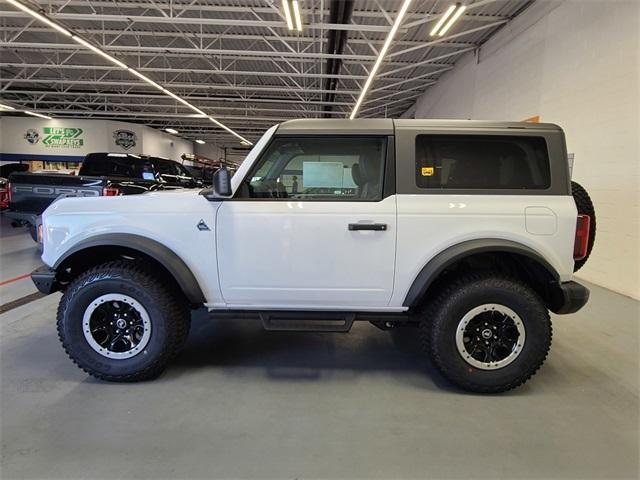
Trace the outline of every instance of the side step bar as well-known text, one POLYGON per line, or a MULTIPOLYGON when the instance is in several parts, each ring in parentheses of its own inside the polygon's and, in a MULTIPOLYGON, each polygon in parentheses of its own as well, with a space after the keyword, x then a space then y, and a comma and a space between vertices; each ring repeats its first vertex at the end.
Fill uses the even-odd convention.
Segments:
POLYGON ((356 316, 356 313, 310 312, 304 312, 304 319, 301 319, 300 312, 282 312, 271 311, 267 312, 261 312, 259 315, 265 330, 272 331, 337 332, 345 333, 350 331, 356 316))

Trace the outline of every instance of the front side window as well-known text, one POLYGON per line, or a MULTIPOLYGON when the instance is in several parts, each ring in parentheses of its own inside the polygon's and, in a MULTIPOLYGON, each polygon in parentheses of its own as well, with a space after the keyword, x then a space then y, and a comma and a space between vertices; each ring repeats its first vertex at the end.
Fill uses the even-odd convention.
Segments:
POLYGON ((379 200, 382 196, 382 187, 386 148, 386 137, 287 137, 274 140, 245 179, 241 187, 239 197, 244 198, 284 198, 304 200, 379 200))
POLYGON ((550 187, 550 168, 546 142, 543 137, 484 135, 417 135, 416 140, 416 183, 419 188, 432 189, 474 189, 493 190, 516 189, 545 189, 550 187))

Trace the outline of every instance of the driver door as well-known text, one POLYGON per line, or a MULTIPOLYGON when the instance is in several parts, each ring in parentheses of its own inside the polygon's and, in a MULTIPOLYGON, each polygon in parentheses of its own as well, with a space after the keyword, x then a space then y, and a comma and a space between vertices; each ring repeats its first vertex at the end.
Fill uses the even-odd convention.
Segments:
POLYGON ((396 202, 390 188, 392 180, 385 177, 385 171, 395 167, 387 154, 388 139, 384 137, 324 137, 275 137, 243 181, 234 198, 223 202, 218 211, 216 225, 220 285, 225 302, 231 307, 302 309, 308 308, 357 309, 386 306, 392 296, 395 261, 396 223, 396 202))

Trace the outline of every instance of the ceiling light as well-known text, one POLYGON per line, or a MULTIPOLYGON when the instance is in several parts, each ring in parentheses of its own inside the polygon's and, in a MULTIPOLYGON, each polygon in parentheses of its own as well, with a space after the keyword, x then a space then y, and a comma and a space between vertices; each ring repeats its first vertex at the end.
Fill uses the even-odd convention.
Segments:
POLYGON ((464 6, 459 6, 458 9, 447 23, 440 31, 437 36, 443 36, 449 29, 453 24, 461 15, 466 9, 466 7, 464 6))
POLYGON ((8 105, 2 104, 0 104, 0 109, 9 110, 15 110, 15 108, 8 105))
POLYGON ((209 120, 227 131, 241 140, 240 144, 247 145, 253 145, 253 143, 252 143, 228 127, 218 121, 214 118, 209 116, 209 120))
POLYGON ((7 2, 18 8, 39 20, 44 23, 50 26, 59 32, 67 36, 71 37, 72 33, 60 25, 50 20, 46 17, 26 6, 22 4, 15 0, 7 0, 7 2))
POLYGON ((141 73, 134 69, 129 67, 128 71, 135 75, 147 83, 164 92, 166 92, 164 88, 160 85, 147 77, 141 73))
POLYGON ((298 31, 302 31, 302 24, 300 12, 299 8, 299 4, 297 0, 292 0, 292 5, 293 9, 296 28, 298 31))
POLYGON ((200 139, 196 139, 195 142, 199 144, 203 144, 207 143, 205 141, 200 139))
POLYGON ((453 12, 456 8, 456 5, 451 5, 447 10, 442 16, 430 33, 431 37, 436 35, 438 31, 453 12))
POLYGON ((51 119, 53 118, 46 115, 26 110, 23 112, 25 113, 32 116, 38 117, 49 120, 53 120, 51 119))
POLYGON ((94 52, 125 70, 130 69, 127 65, 113 57, 97 47, 88 42, 82 38, 75 35, 71 37, 75 41, 88 48, 94 52))
POLYGON ((412 0, 404 0, 403 4, 386 39, 373 67, 370 71, 369 75, 365 83, 349 118, 354 119, 377 72, 396 33, 399 28, 412 0))
POLYGON ((165 128, 165 131, 171 134, 173 134, 175 135, 179 133, 178 131, 172 128, 165 128))
POLYGON ((287 26, 289 30, 293 30, 294 28, 293 24, 292 17, 289 5, 288 0, 283 0, 283 7, 285 15, 287 26))

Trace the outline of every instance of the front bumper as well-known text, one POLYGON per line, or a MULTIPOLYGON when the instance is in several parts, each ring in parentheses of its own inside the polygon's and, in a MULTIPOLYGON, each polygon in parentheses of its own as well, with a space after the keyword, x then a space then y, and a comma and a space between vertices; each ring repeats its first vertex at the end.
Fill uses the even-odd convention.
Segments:
POLYGON ((558 300, 552 311, 557 314, 571 314, 576 312, 582 308, 588 301, 590 293, 588 288, 574 281, 560 283, 558 286, 558 300))
POLYGON ((56 271, 47 266, 43 265, 31 273, 32 280, 37 288, 41 293, 48 294, 58 291, 60 289, 60 285, 56 278, 56 271))

